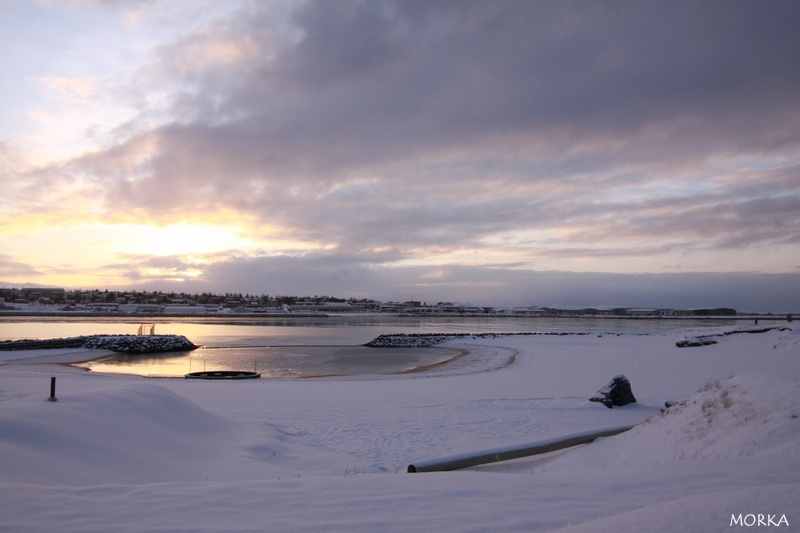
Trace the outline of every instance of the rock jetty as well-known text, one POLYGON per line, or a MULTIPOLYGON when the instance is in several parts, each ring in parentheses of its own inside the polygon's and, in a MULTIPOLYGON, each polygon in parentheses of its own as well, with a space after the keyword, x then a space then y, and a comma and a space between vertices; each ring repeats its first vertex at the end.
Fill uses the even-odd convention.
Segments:
POLYGON ((194 350, 198 347, 184 336, 178 335, 95 335, 66 338, 38 340, 24 340, 0 342, 0 350, 4 351, 17 350, 46 349, 75 348, 98 349, 129 353, 153 353, 194 350))
POLYGON ((676 342, 676 346, 680 348, 689 347, 699 347, 712 345, 717 343, 718 341, 711 337, 722 337, 737 334, 748 333, 752 334, 757 333, 763 333, 774 330, 781 331, 791 330, 792 329, 781 326, 772 326, 774 327, 750 328, 745 328, 730 330, 719 333, 710 334, 697 337, 690 337, 676 342))
POLYGON ((680 348, 687 347, 698 347, 712 345, 717 343, 717 341, 708 337, 694 337, 681 340, 676 342, 676 346, 680 348))
POLYGON ((388 334, 380 335, 362 346, 377 348, 411 348, 416 347, 421 348, 434 346, 451 340, 460 339, 481 339, 511 336, 552 335, 564 336, 567 335, 588 335, 588 333, 578 332, 525 332, 521 333, 481 333, 477 334, 467 333, 430 333, 408 334, 388 334))

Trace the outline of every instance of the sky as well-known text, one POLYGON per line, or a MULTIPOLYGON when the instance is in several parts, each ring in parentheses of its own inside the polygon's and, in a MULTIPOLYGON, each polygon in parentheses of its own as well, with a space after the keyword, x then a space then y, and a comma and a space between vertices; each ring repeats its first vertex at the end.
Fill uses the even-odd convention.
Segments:
POLYGON ((334 296, 387 300, 456 301, 485 305, 684 307, 730 307, 753 311, 800 311, 800 151, 800 4, 794 2, 428 1, 0 0, 0 285, 334 296))

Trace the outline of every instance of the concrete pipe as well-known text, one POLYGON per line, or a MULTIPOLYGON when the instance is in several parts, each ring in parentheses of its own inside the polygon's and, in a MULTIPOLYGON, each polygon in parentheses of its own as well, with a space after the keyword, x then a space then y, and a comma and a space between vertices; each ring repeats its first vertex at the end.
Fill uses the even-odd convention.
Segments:
POLYGON ((408 473, 440 471, 450 471, 490 463, 508 460, 545 453, 591 442, 598 438, 611 436, 625 432, 635 426, 622 426, 573 434, 512 447, 500 448, 451 456, 443 458, 417 462, 408 466, 408 473))

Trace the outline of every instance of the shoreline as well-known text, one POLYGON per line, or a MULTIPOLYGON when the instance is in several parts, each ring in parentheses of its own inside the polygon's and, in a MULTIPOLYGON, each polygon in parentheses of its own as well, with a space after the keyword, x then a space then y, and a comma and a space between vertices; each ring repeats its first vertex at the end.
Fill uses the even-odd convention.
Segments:
MULTIPOLYGON (((398 370, 390 368, 382 370, 381 365, 398 365, 397 356, 407 355, 417 350, 426 350, 432 347, 411 347, 386 349, 374 348, 387 354, 391 360, 373 364, 361 365, 362 371, 354 371, 352 367, 338 372, 327 372, 323 371, 293 376, 267 376, 263 379, 274 381, 287 381, 336 378, 355 379, 376 379, 409 376, 415 375, 421 377, 428 374, 432 377, 440 376, 442 371, 447 372, 451 370, 455 374, 461 374, 465 370, 458 367, 459 362, 474 365, 476 361, 485 359, 493 370, 513 365, 520 351, 509 348, 510 353, 502 355, 503 363, 495 364, 491 362, 498 354, 492 353, 501 349, 487 350, 485 346, 477 345, 468 347, 444 345, 440 347, 445 358, 434 362, 420 364, 408 369, 398 370)), ((82 365, 116 355, 125 355, 114 351, 80 348, 56 348, 0 352, 0 354, 27 354, 27 357, 0 360, 0 374, 6 371, 89 375, 93 374, 107 378, 112 377, 134 377, 158 380, 168 380, 183 379, 183 375, 149 375, 133 372, 109 372, 99 371, 82 365)), ((335 345, 325 347, 313 346, 310 348, 351 349, 364 347, 335 345)), ((302 348, 297 345, 290 348, 302 348)), ((354 365, 360 366, 357 360, 354 365)))
POLYGON ((395 317, 406 318, 433 319, 472 318, 503 319, 507 318, 554 319, 625 320, 764 320, 786 322, 788 316, 800 315, 796 312, 782 313, 771 312, 766 314, 750 313, 735 315, 702 315, 680 316, 644 315, 627 315, 567 313, 542 314, 536 315, 501 313, 387 313, 362 312, 354 313, 225 313, 172 313, 166 314, 104 313, 72 311, 17 311, 6 309, 0 311, 0 320, 10 318, 65 318, 88 319, 132 319, 136 322, 146 322, 158 319, 213 319, 226 320, 249 319, 303 319, 314 318, 325 319, 348 318, 391 318, 395 317))
POLYGON ((26 354, 25 357, 11 359, 7 358, 0 359, 0 372, 7 371, 29 371, 49 373, 85 374, 89 370, 75 365, 92 361, 114 354, 115 352, 108 350, 104 350, 80 348, 42 348, 44 349, 5 351, 0 353, 4 355, 19 354, 26 354))
MULTIPOLYGON (((236 346, 228 349, 282 349, 310 359, 319 368, 305 369, 303 365, 293 366, 289 374, 281 373, 280 367, 265 362, 267 379, 298 379, 340 377, 398 376, 412 374, 422 374, 439 369, 446 369, 471 355, 480 360, 486 355, 483 351, 464 348, 466 342, 504 338, 539 337, 582 337, 590 334, 577 332, 536 332, 532 333, 457 333, 453 334, 427 333, 381 335, 367 343, 359 345, 292 345, 236 346), (424 357, 423 350, 440 350, 442 354, 431 356, 433 362, 414 360, 424 357), (362 353, 357 350, 376 350, 382 354, 362 353), (416 362, 420 363, 407 368, 395 368, 416 362), (450 356, 446 354, 450 351, 456 352, 450 356)), ((114 349, 115 343, 102 342, 84 343, 88 340, 114 340, 115 336, 91 336, 38 340, 6 341, 0 352, 0 370, 34 370, 42 372, 89 372, 105 376, 124 375, 151 378, 182 378, 187 373, 170 365, 166 374, 147 374, 148 361, 154 357, 183 358, 187 353, 183 350, 153 350, 152 340, 159 340, 158 336, 122 336, 126 342, 123 351, 114 349), (101 364, 96 368, 91 365, 109 357, 132 357, 134 362, 126 365, 124 371, 110 370, 101 364)), ((775 325, 707 332, 704 338, 721 337, 744 333, 764 333, 774 330, 781 332, 791 329, 775 325)), ((235 357, 222 364, 217 361, 218 370, 243 370, 235 357)), ((515 350, 500 367, 512 366, 519 352, 515 350)), ((207 348, 215 351, 227 348, 218 346, 207 348)), ((182 340, 198 348, 184 337, 180 336, 182 340)), ((642 334, 627 334, 638 337, 642 334)), ((168 339, 175 336, 162 336, 168 339)))

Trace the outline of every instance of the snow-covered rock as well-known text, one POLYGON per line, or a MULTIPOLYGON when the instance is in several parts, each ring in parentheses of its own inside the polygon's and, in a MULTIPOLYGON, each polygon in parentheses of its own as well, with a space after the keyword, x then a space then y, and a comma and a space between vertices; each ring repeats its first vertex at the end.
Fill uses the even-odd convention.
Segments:
POLYGON ((182 335, 96 335, 90 336, 37 340, 24 340, 0 342, 0 350, 7 351, 70 348, 102 349, 119 352, 138 353, 152 353, 193 350, 198 347, 182 335))
POLYGON ((380 335, 363 346, 377 348, 392 348, 429 347, 444 343, 456 339, 492 339, 500 337, 521 336, 558 335, 558 336, 577 335, 588 335, 588 333, 574 332, 523 332, 519 333, 431 333, 409 334, 390 334, 380 335))
POLYGON ((629 379, 624 375, 618 375, 613 378, 593 395, 589 399, 589 401, 601 403, 610 409, 616 406, 623 406, 632 403, 636 403, 636 399, 633 395, 629 379))
POLYGON ((193 350, 198 347, 182 335, 161 335, 139 336, 135 335, 111 336, 100 335, 88 338, 83 344, 84 348, 109 350, 117 352, 142 353, 152 353, 193 350))

